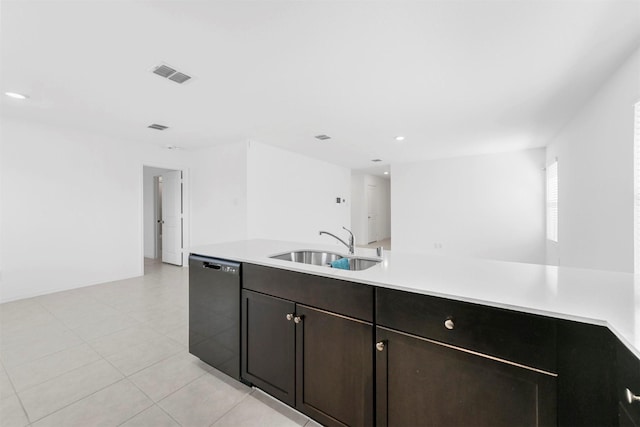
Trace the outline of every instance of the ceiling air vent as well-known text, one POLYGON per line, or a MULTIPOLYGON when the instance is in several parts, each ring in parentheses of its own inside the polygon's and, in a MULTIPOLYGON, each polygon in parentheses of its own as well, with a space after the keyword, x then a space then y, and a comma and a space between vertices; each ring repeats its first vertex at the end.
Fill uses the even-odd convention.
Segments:
POLYGON ((315 137, 316 139, 324 141, 325 140, 331 139, 331 137, 327 135, 322 134, 320 135, 316 135, 315 137))
POLYGON ((176 70, 172 68, 165 65, 161 65, 154 68, 153 73, 154 73, 163 77, 167 78, 173 74, 176 73, 176 70))
POLYGON ((149 128, 159 130, 164 131, 162 130, 168 129, 168 127, 163 125, 157 124, 152 124, 147 127, 149 128))
POLYGON ((383 160, 379 159, 373 159, 370 161, 375 162, 380 162, 383 160))
POLYGON ((169 77, 168 78, 173 81, 181 84, 187 81, 187 80, 191 79, 191 76, 184 74, 180 72, 176 72, 169 77))
POLYGON ((178 71, 174 68, 165 64, 161 64, 153 68, 151 71, 155 74, 173 81, 177 83, 182 84, 193 78, 193 77, 183 72, 178 71))

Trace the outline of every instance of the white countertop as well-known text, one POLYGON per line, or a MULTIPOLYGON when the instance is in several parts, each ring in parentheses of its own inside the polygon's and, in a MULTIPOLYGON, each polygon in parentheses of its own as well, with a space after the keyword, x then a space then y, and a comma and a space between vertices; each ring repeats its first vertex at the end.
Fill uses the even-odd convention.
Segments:
MULTIPOLYGON (((248 240, 202 246, 191 248, 190 253, 269 266, 327 277, 481 304, 501 308, 606 326, 640 359, 640 275, 605 271, 499 261, 442 255, 422 255, 385 251, 382 263, 363 271, 350 271, 272 259, 268 256, 290 251, 310 249, 337 252, 346 255, 346 248, 313 244, 267 240, 248 240)), ((375 257, 375 250, 356 248, 356 256, 375 257)))

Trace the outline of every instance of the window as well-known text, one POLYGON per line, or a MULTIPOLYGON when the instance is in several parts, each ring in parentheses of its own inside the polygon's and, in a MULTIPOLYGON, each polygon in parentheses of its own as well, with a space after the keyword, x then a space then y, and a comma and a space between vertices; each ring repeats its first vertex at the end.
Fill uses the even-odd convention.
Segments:
POLYGON ((546 235, 547 239, 558 243, 558 164, 557 160, 546 168, 546 235))
POLYGON ((636 102, 634 110, 634 261, 634 269, 635 273, 640 274, 640 102, 636 102))

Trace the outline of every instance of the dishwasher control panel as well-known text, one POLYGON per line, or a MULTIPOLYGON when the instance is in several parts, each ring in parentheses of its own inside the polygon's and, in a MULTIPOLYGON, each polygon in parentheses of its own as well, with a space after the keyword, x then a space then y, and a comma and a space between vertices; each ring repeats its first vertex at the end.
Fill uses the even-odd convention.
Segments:
POLYGON ((224 260, 211 258, 207 258, 200 256, 191 254, 190 259, 190 266, 192 261, 195 263, 199 263, 204 269, 208 269, 214 271, 235 275, 239 274, 240 267, 240 263, 224 260))
POLYGON ((221 267, 221 271, 228 273, 232 273, 233 274, 237 273, 237 267, 228 266, 226 265, 222 265, 221 267))

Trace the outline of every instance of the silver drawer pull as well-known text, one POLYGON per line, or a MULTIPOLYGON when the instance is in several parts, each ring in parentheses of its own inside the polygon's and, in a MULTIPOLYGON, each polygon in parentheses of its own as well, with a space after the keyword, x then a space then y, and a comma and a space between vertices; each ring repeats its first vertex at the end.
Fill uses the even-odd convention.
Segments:
POLYGON ((293 321, 297 324, 301 323, 302 321, 302 316, 295 316, 293 319, 293 321))
POLYGON ((383 341, 376 343, 376 347, 377 351, 381 352, 384 351, 385 345, 383 341))
POLYGON ((290 313, 286 314, 286 318, 289 322, 290 321, 294 318, 294 314, 290 313))
POLYGON ((640 397, 639 395, 635 395, 627 388, 625 391, 626 399, 629 404, 631 404, 634 402, 640 402, 640 397))
POLYGON ((445 328, 449 330, 453 330, 455 326, 453 319, 446 319, 444 323, 445 328))

